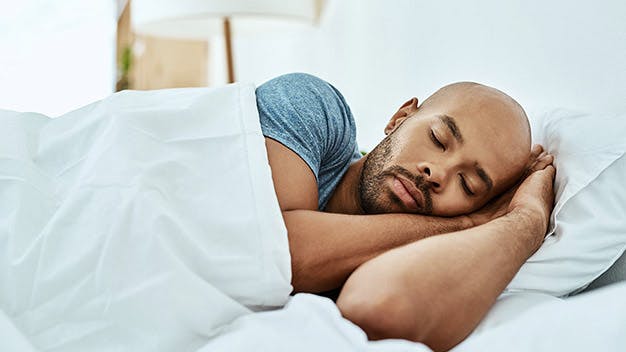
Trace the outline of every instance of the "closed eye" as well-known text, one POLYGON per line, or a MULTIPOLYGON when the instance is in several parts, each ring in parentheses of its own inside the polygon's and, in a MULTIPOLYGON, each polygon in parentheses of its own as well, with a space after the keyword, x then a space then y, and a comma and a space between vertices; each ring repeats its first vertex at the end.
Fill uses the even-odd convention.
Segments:
POLYGON ((431 128, 430 134, 430 138, 436 146, 444 151, 446 150, 445 146, 441 143, 434 133, 432 129, 431 128))
POLYGON ((474 192, 472 192, 466 182, 465 178, 461 175, 459 173, 460 182, 462 187, 467 195, 471 197, 472 196, 474 196, 474 192))

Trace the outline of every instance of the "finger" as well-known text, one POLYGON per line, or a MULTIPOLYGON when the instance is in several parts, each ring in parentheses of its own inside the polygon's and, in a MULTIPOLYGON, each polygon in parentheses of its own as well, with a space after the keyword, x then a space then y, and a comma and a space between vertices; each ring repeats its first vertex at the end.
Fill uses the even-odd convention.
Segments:
POLYGON ((535 156, 535 158, 530 160, 529 163, 529 168, 532 169, 537 162, 542 158, 548 154, 546 153, 548 152, 544 151, 539 154, 540 155, 535 156))
POLYGON ((555 176, 556 171, 555 167, 551 164, 549 165, 548 165, 544 168, 540 170, 534 171, 529 177, 537 178, 541 179, 542 178, 548 178, 551 180, 553 180, 555 176))
POLYGON ((540 154, 543 150, 543 146, 539 144, 535 144, 531 149, 531 156, 534 157, 535 157, 540 154))
POLYGON ((533 171, 541 170, 545 168, 549 165, 553 163, 554 159, 554 157, 550 154, 546 154, 537 160, 533 166, 531 168, 532 172, 533 171))
POLYGON ((528 179, 532 178, 533 179, 539 179, 545 177, 554 177, 556 171, 555 167, 551 164, 547 164, 544 168, 536 170, 531 171, 527 178, 528 179))
POLYGON ((550 184, 552 203, 551 201, 553 208, 555 205, 557 200, 554 191, 554 183, 556 171, 556 169, 553 165, 549 165, 546 169, 552 182, 551 186, 550 184))
POLYGON ((546 162, 548 164, 552 164, 554 161, 554 156, 552 154, 548 154, 543 157, 542 157, 541 161, 546 162))
POLYGON ((528 162, 526 167, 527 171, 527 173, 536 170, 535 165, 538 160, 542 157, 546 155, 547 153, 540 144, 537 144, 532 147, 530 158, 529 156, 528 162))

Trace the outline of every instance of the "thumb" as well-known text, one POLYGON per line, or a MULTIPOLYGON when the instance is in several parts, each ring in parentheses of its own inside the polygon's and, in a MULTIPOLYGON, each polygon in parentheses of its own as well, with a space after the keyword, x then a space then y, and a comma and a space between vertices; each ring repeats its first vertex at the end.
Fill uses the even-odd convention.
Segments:
POLYGON ((546 168, 541 171, 543 171, 549 176, 553 179, 555 176, 556 172, 556 168, 551 164, 546 167, 546 168))

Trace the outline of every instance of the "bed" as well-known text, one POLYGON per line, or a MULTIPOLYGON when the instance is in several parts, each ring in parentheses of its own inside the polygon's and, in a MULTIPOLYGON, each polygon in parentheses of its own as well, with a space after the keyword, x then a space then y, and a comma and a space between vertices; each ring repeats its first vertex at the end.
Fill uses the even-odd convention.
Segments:
MULTIPOLYGON (((309 294, 291 295, 290 259, 286 231, 274 192, 259 122, 253 85, 241 83, 218 88, 195 88, 140 92, 128 90, 54 119, 39 114, 0 111, 4 137, 0 139, 0 186, 2 201, 0 228, 0 325, 3 344, 16 350, 63 351, 86 350, 181 351, 328 350, 428 351, 428 346, 401 340, 368 341, 362 330, 342 317, 331 299, 309 294)), ((556 156, 561 175, 557 177, 557 202, 547 242, 525 265, 476 331, 457 350, 488 350, 487 346, 508 346, 515 332, 524 331, 533 338, 515 342, 519 350, 561 348, 585 350, 601 338, 607 346, 625 347, 626 285, 622 284, 563 301, 561 297, 584 288, 617 261, 626 247, 625 218, 614 215, 626 212, 626 191, 612 187, 626 172, 626 144, 621 137, 626 130, 624 115, 588 115, 558 110, 533 120, 538 136, 556 156), (612 124, 608 132, 580 141, 576 131, 588 130, 600 122, 612 124), (584 325, 592 339, 574 340, 582 324, 591 320, 597 323, 584 325), (580 216, 591 209, 603 208, 600 224, 593 218, 580 216), (604 207, 586 197, 601 197, 604 207), (580 162, 594 161, 581 171, 580 162)))
MULTIPOLYGON (((146 92, 125 91, 53 119, 38 113, 0 112, 0 349, 8 351, 345 351, 430 351, 428 346, 403 340, 368 341, 362 329, 343 318, 331 300, 311 294, 290 295, 290 261, 286 232, 275 197, 254 101, 254 85, 242 83, 218 88, 177 89, 146 92)), ((542 142, 557 159, 557 206, 544 247, 529 260, 472 335, 454 351, 626 351, 626 224, 626 193, 622 180, 626 170, 626 125, 623 6, 616 1, 603 4, 578 4, 575 11, 565 11, 571 4, 564 1, 510 5, 495 1, 456 4, 451 12, 448 4, 405 1, 404 17, 417 35, 421 56, 408 49, 406 64, 422 59, 413 73, 421 82, 410 91, 424 93, 453 80, 475 80, 501 88, 527 106, 535 140, 542 142), (462 33, 438 20, 443 17, 468 29, 462 33), (478 15, 487 9, 504 14, 482 21, 478 15), (414 12, 434 14, 412 22, 414 12), (449 53, 444 59, 434 53, 449 53)), ((359 9, 354 31, 359 33, 389 3, 380 1, 359 9)), ((353 72, 357 83, 367 69, 344 70, 339 59, 337 76, 345 82, 353 72)), ((350 100, 356 116, 373 106, 365 99, 350 100)), ((357 89, 347 93, 348 98, 364 92, 357 89)), ((373 80, 378 81, 382 72, 372 72, 373 80)), ((356 44, 346 48, 359 52, 356 44)))

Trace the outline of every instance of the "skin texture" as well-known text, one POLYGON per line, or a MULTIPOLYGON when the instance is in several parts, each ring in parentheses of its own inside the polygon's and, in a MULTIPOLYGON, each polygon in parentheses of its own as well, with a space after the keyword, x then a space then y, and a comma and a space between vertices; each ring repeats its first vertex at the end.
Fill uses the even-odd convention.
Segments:
POLYGON ((542 243, 554 199, 552 184, 555 172, 551 156, 536 147, 533 152, 535 158, 527 178, 508 193, 503 204, 507 204, 504 215, 477 227, 432 237, 393 249, 363 264, 349 277, 337 300, 337 305, 345 317, 360 326, 368 335, 369 339, 401 338, 425 343, 435 351, 444 351, 453 347, 470 334, 529 256, 537 250, 542 243))
POLYGON ((292 264, 292 282, 295 292, 320 292, 343 287, 336 303, 343 315, 361 327, 370 339, 401 338, 424 342, 436 350, 445 350, 457 344, 471 332, 524 262, 542 243, 553 203, 554 159, 539 146, 530 149, 530 133, 523 109, 511 98, 492 88, 472 83, 462 82, 442 88, 420 105, 415 97, 401 106, 385 127, 386 138, 366 157, 351 165, 331 197, 324 212, 317 210, 318 198, 315 177, 302 158, 278 142, 266 137, 266 146, 276 192, 288 233, 292 264), (490 180, 491 188, 480 178, 477 163, 490 180), (453 119, 456 127, 451 129, 443 114, 453 119), (415 197, 406 197, 409 189, 415 193, 415 197))
POLYGON ((530 151, 530 131, 525 113, 517 103, 505 94, 495 89, 474 83, 463 82, 449 85, 439 90, 419 107, 416 97, 407 101, 392 117, 385 129, 387 136, 365 159, 351 167, 362 169, 357 173, 347 173, 328 204, 326 211, 345 213, 391 213, 400 212, 444 216, 454 216, 473 212, 516 182, 520 178, 529 159, 530 151), (416 201, 403 201, 396 186, 399 179, 417 192, 416 201), (481 174, 490 180, 485 183, 481 174))

